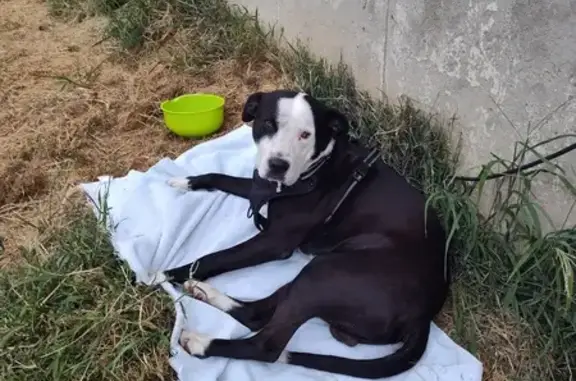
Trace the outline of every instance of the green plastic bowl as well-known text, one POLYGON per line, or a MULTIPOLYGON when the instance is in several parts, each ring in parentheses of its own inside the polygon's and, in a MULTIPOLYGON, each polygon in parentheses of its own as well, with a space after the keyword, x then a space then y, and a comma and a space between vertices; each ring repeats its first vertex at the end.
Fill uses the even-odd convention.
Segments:
POLYGON ((190 138, 198 138, 207 136, 215 132, 222 126, 224 118, 224 107, 225 101, 222 97, 211 94, 186 94, 173 99, 162 102, 160 106, 163 113, 165 124, 171 131, 180 136, 190 138))

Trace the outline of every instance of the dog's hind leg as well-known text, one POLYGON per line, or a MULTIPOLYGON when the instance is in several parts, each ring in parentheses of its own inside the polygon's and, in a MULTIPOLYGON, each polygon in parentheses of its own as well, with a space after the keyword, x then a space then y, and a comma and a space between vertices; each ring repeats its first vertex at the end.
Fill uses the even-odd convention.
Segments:
POLYGON ((184 331, 181 336, 181 344, 191 355, 202 358, 209 357, 220 357, 268 362, 287 362, 287 357, 284 349, 295 331, 308 319, 298 315, 293 306, 288 307, 286 303, 280 303, 270 321, 255 335, 249 338, 229 340, 221 339, 214 339, 196 332, 184 331))
POLYGON ((348 346, 352 347, 356 346, 359 342, 359 340, 355 337, 353 335, 349 334, 342 330, 337 328, 330 324, 329 328, 331 335, 338 341, 348 346))
POLYGON ((204 302, 222 311, 227 313, 239 322, 253 331, 258 331, 271 319, 279 302, 285 297, 289 284, 283 286, 267 297, 256 301, 245 302, 237 300, 228 296, 206 283, 193 280, 189 280, 183 286, 189 294, 196 299, 204 302))

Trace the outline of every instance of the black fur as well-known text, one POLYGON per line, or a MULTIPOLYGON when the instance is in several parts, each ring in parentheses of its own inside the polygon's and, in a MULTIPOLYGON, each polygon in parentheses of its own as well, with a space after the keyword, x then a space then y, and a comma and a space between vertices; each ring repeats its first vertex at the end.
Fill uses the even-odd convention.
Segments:
MULTIPOLYGON (((383 162, 378 161, 365 178, 348 197, 328 224, 323 223, 347 188, 352 171, 368 152, 365 148, 348 140, 346 133, 348 124, 342 114, 323 106, 311 97, 307 97, 315 115, 316 133, 336 140, 334 152, 318 173, 318 185, 314 191, 305 195, 272 200, 268 210, 269 227, 258 235, 234 247, 205 256, 197 261, 196 280, 202 280, 230 271, 284 258, 297 248, 316 255, 294 280, 267 298, 252 302, 240 302, 242 306, 229 312, 232 317, 258 333, 250 338, 238 340, 213 340, 204 355, 273 362, 277 360, 295 331, 310 318, 317 317, 327 322, 334 338, 348 345, 362 343, 371 344, 404 343, 400 349, 391 355, 373 360, 357 360, 306 353, 289 353, 289 363, 330 372, 365 378, 384 378, 409 370, 420 359, 426 348, 431 322, 444 303, 449 287, 445 266, 445 233, 435 212, 426 208, 425 196, 383 162)), ((266 131, 264 125, 267 120, 273 119, 278 98, 295 95, 292 91, 255 94, 249 98, 243 114, 243 120, 253 122, 255 139, 266 131)), ((191 189, 207 189, 224 191, 248 199, 252 179, 241 179, 219 174, 208 174, 190 178, 191 189)), ((187 276, 187 266, 167 272, 182 282, 187 276)))

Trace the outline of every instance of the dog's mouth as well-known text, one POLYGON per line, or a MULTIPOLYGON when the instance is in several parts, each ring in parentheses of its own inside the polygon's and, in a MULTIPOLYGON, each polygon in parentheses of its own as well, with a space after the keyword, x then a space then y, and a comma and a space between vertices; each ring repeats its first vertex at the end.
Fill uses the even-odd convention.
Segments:
POLYGON ((278 187, 284 186, 288 187, 292 186, 302 179, 303 180, 315 174, 325 161, 325 159, 313 163, 307 167, 304 171, 299 171, 289 170, 285 172, 279 173, 279 172, 267 169, 264 171, 259 170, 258 173, 260 177, 268 181, 273 182, 278 184, 278 187))
POLYGON ((271 182, 277 183, 279 188, 283 186, 289 187, 294 185, 300 180, 304 180, 316 174, 316 173, 323 165, 327 160, 329 156, 328 155, 319 158, 307 165, 304 170, 300 170, 291 163, 281 170, 269 165, 264 165, 258 168, 258 173, 259 177, 268 181, 271 182))
POLYGON ((295 181, 290 181, 285 177, 287 176, 280 176, 272 174, 267 174, 264 176, 260 176, 264 179, 272 183, 276 184, 277 188, 277 191, 279 191, 284 187, 288 187, 294 185, 295 181))
POLYGON ((274 172, 270 171, 268 171, 265 176, 262 176, 269 181, 276 182, 284 182, 286 178, 286 175, 282 174, 275 174, 274 172))
POLYGON ((267 168, 263 170, 258 169, 258 173, 259 177, 268 181, 274 183, 278 184, 278 187, 285 186, 291 186, 298 181, 298 176, 294 177, 293 173, 290 171, 279 173, 278 171, 274 171, 267 168))

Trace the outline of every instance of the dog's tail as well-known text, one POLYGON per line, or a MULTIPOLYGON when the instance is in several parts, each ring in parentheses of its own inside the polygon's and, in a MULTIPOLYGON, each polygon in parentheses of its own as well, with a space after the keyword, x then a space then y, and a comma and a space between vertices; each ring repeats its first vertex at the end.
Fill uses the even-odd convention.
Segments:
POLYGON ((287 363, 290 364, 303 366, 309 368, 361 378, 370 379, 376 379, 394 376, 410 369, 418 362, 424 353, 427 345, 430 329, 430 323, 417 327, 405 337, 403 346, 394 353, 382 358, 373 359, 367 360, 343 358, 335 356, 296 352, 289 352, 287 358, 287 363))

